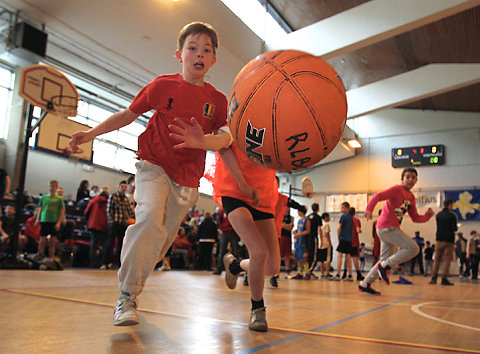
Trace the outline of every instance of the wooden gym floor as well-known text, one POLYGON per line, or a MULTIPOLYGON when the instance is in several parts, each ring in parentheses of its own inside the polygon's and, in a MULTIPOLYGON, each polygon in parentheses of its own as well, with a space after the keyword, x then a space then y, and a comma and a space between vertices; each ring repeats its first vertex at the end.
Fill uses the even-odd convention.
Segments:
POLYGON ((91 270, 39 271, 0 271, 0 353, 253 353, 259 351, 265 353, 407 353, 457 352, 480 353, 480 285, 453 278, 455 287, 429 286, 428 279, 420 276, 409 277, 415 285, 385 285, 379 282, 374 285, 384 295, 374 296, 357 293, 356 282, 333 282, 325 280, 285 280, 282 273, 278 289, 265 288, 265 298, 270 329, 267 333, 251 332, 247 327, 249 316, 249 291, 240 277, 237 289, 232 291, 226 288, 222 277, 205 272, 172 271, 152 273, 139 300, 140 325, 133 327, 113 327, 112 322, 112 308, 119 294, 116 272, 91 270))

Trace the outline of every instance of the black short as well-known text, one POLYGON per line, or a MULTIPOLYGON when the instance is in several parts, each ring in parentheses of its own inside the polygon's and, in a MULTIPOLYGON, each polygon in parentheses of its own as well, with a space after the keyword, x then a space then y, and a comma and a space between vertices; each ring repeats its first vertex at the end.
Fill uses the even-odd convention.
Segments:
POLYGON ((348 241, 340 239, 339 244, 336 250, 337 250, 337 252, 345 254, 351 254, 351 241, 348 241))
POLYGON ((350 251, 351 256, 355 257, 359 256, 359 248, 357 247, 351 247, 351 253, 350 251))
POLYGON ((40 236, 46 236, 50 235, 52 236, 56 236, 57 232, 57 230, 55 230, 55 227, 56 223, 46 222, 41 222, 41 225, 40 236))
POLYGON ((273 219, 274 215, 273 214, 260 211, 250 206, 243 201, 235 198, 229 197, 222 197, 222 202, 223 208, 227 215, 234 210, 241 207, 244 207, 248 209, 252 216, 253 220, 260 220, 273 219))
POLYGON ((318 249, 317 252, 317 259, 318 261, 323 263, 324 262, 331 261, 331 259, 330 248, 326 248, 322 249, 318 249))

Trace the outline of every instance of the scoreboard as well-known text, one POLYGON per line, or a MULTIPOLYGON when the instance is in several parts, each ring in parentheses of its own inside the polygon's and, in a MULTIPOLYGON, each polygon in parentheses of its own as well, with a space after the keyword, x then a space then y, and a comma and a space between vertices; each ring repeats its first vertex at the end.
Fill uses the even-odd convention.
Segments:
POLYGON ((445 146, 440 144, 441 145, 420 146, 412 147, 396 148, 392 149, 392 165, 394 168, 401 167, 407 167, 411 166, 415 167, 422 166, 434 166, 443 165, 445 162, 445 146))

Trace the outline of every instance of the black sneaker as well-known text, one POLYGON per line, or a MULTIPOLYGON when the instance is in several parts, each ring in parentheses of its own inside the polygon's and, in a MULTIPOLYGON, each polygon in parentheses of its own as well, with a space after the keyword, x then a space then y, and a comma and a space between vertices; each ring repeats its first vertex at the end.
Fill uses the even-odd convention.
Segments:
POLYGON ((278 288, 278 283, 277 278, 278 280, 278 276, 279 275, 270 277, 269 281, 271 286, 274 288, 278 288))
POLYGON ((344 280, 347 276, 347 272, 345 271, 342 276, 341 279, 344 280))
POLYGON ((372 295, 379 296, 381 295, 381 293, 373 289, 369 283, 366 288, 360 285, 358 287, 358 291, 361 292, 367 293, 372 295))
POLYGON ((245 286, 249 286, 248 277, 249 276, 245 275, 243 285, 245 286))
POLYGON ((390 285, 389 277, 391 268, 389 266, 383 267, 380 262, 377 265, 377 269, 380 279, 384 281, 386 283, 384 284, 390 285))
POLYGON ((448 286, 452 286, 455 285, 448 280, 448 279, 442 278, 441 285, 448 286))
POLYGON ((310 272, 310 277, 313 279, 319 279, 319 277, 312 272, 310 272))
POLYGON ((432 277, 429 283, 430 284, 436 284, 437 282, 437 278, 436 277, 432 277))
POLYGON ((303 276, 299 273, 296 274, 296 275, 290 278, 290 279, 303 280, 303 276))
POLYGON ((362 274, 357 274, 357 281, 361 281, 365 279, 364 278, 362 274))

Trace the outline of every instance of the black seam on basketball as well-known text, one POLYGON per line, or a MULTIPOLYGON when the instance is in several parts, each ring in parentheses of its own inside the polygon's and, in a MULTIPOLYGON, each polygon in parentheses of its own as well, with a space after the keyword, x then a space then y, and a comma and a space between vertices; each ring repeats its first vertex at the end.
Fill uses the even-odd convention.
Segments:
POLYGON ((246 99, 238 114, 238 118, 236 123, 235 130, 237 132, 239 131, 239 127, 243 118, 244 113, 249 103, 255 94, 258 90, 275 72, 273 69, 269 74, 264 77, 254 88, 246 99))
POLYGON ((339 88, 338 85, 329 78, 316 72, 312 71, 299 71, 294 73, 293 72, 292 77, 294 77, 299 76, 303 74, 310 74, 314 76, 318 77, 334 86, 340 94, 344 99, 346 106, 347 102, 344 88, 339 88))
MULTIPOLYGON (((270 63, 278 72, 284 76, 285 80, 291 84, 294 89, 298 94, 305 104, 310 112, 311 116, 316 125, 321 137, 323 145, 323 150, 328 149, 326 142, 326 138, 322 128, 320 126, 316 119, 315 120, 316 115, 310 103, 306 97, 303 92, 293 79, 292 80, 290 75, 283 70, 279 68, 282 67, 274 63, 270 62, 270 63)), ((297 59, 299 57, 294 57, 297 59)))
POLYGON ((273 149, 277 164, 278 165, 280 170, 282 169, 283 165, 281 161, 278 146, 276 137, 277 135, 276 113, 277 99, 282 89, 286 84, 286 83, 287 82, 283 81, 277 87, 274 97, 273 101, 272 114, 272 131, 273 149))

